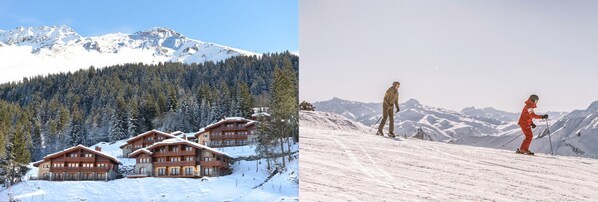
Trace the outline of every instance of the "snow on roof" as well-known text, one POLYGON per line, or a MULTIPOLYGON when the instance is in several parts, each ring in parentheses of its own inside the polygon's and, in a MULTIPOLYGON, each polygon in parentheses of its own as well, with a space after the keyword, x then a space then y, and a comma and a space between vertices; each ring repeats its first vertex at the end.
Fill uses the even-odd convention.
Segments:
POLYGON ((226 156, 230 158, 232 158, 231 156, 224 152, 219 151, 215 149, 199 144, 194 142, 182 139, 183 138, 176 138, 164 140, 160 142, 157 142, 145 148, 149 150, 151 148, 161 145, 170 145, 178 143, 184 143, 193 146, 197 148, 204 149, 208 150, 212 152, 226 156))
POLYGON ((138 153, 144 152, 150 154, 150 155, 154 153, 145 148, 140 148, 142 149, 139 149, 131 153, 129 156, 133 156, 138 153))
POLYGON ((184 134, 184 132, 180 131, 176 131, 174 132, 169 133, 172 135, 177 135, 184 134))
POLYGON ((47 160, 43 159, 35 162, 32 162, 32 165, 36 167, 40 165, 38 164, 40 164, 46 161, 47 160))
POLYGON ((196 136, 198 133, 204 132, 207 129, 221 124, 230 121, 245 121, 249 122, 245 124, 247 124, 250 122, 254 121, 252 120, 241 117, 225 117, 225 119, 221 119, 220 121, 210 124, 202 128, 196 133, 195 132, 196 136))
POLYGON ((128 144, 131 141, 139 138, 150 133, 154 132, 165 135, 166 136, 168 136, 174 138, 177 136, 172 135, 169 133, 164 132, 154 129, 151 130, 146 132, 145 132, 136 136, 132 137, 127 140, 128 144))
POLYGON ((58 154, 59 154, 78 148, 80 148, 93 153, 100 155, 115 161, 116 163, 120 163, 120 161, 114 157, 106 153, 89 148, 83 145, 79 144, 79 145, 64 149, 64 150, 47 155, 44 158, 44 160, 49 160, 46 158, 49 158, 58 154))

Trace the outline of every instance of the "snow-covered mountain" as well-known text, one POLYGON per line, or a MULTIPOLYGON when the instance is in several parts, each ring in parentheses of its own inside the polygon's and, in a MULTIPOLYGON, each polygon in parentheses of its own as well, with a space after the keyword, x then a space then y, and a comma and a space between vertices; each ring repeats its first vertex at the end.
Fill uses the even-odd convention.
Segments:
POLYGON ((462 109, 460 113, 471 116, 485 117, 486 118, 495 119, 501 121, 510 122, 518 120, 519 116, 519 114, 498 110, 491 107, 479 108, 472 107, 469 107, 462 109))
POLYGON ((73 71, 91 66, 101 67, 110 65, 128 63, 141 63, 155 64, 159 62, 201 63, 207 61, 220 61, 233 56, 244 55, 258 55, 255 53, 207 42, 191 39, 171 29, 158 27, 136 32, 132 34, 118 33, 112 33, 100 36, 81 36, 68 26, 62 25, 60 26, 20 27, 10 30, 0 30, 0 53, 3 61, 0 65, 0 82, 19 80, 24 77, 50 73, 73 71))
MULTIPOLYGON (((520 144, 523 138, 521 130, 517 124, 518 116, 512 121, 506 121, 513 118, 513 113, 505 112, 491 108, 476 109, 472 108, 465 108, 461 113, 449 110, 423 105, 416 100, 412 99, 404 103, 400 103, 401 111, 395 118, 395 133, 412 137, 418 134, 418 128, 432 140, 459 144, 515 150, 520 144), (506 143, 515 138, 517 139, 506 145, 506 143)), ((570 113, 558 112, 548 112, 553 151, 558 155, 580 156, 598 158, 598 100, 584 110, 576 110, 570 113)), ((379 119, 381 112, 381 103, 364 103, 333 98, 332 100, 314 103, 316 110, 339 114, 351 120, 360 122, 370 127, 379 119)), ((546 136, 534 140, 530 148, 533 152, 551 153, 550 142, 546 136)), ((546 128, 546 121, 537 119, 533 121, 539 126, 533 130, 535 137, 541 136, 546 128)), ((369 132, 374 133, 376 128, 369 132)))
MULTIPOLYGON (((486 134, 495 134, 500 133, 502 127, 509 127, 507 123, 493 119, 483 117, 469 116, 450 110, 423 105, 418 101, 413 98, 404 103, 400 103, 401 110, 396 117, 395 124, 395 134, 411 136, 415 134, 420 127, 432 140, 445 142, 457 139, 463 136, 478 136, 486 134)), ((364 103, 333 98, 332 100, 314 103, 316 110, 320 111, 331 112, 342 115, 352 120, 360 122, 370 127, 380 118, 382 109, 380 103, 364 103)), ((376 128, 371 131, 374 133, 376 128)))
POLYGON ((372 135, 355 128, 359 123, 325 112, 302 112, 300 114, 300 135, 301 149, 299 186, 302 200, 309 201, 598 201, 598 183, 594 183, 598 175, 598 159, 544 155, 530 156, 516 154, 512 151, 424 141, 409 138, 391 139, 372 135))

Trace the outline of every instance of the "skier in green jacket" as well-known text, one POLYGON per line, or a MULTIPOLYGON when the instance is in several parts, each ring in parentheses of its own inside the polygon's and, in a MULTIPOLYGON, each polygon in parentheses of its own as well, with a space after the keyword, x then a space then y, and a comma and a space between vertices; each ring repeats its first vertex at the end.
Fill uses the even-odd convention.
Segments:
POLYGON ((394 114, 399 112, 400 110, 398 102, 398 90, 400 86, 400 84, 398 81, 394 81, 392 86, 386 92, 384 97, 383 108, 383 113, 381 122, 376 135, 384 136, 382 129, 383 131, 383 129, 387 119, 389 119, 389 131, 388 136, 391 137, 395 137, 394 130, 394 114), (396 112, 393 113, 393 106, 396 107, 396 112))

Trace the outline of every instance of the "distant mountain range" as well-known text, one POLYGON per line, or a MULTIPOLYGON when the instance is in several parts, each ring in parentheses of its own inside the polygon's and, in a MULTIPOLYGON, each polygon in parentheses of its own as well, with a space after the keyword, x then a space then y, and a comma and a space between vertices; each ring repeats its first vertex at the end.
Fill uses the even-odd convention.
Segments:
MULTIPOLYGON (((420 128, 431 140, 451 143, 507 149, 516 149, 521 143, 523 136, 507 145, 504 144, 522 133, 517 123, 520 114, 498 110, 490 107, 480 109, 472 107, 465 108, 459 112, 424 105, 413 98, 400 104, 401 110, 395 118, 395 134, 411 137, 416 135, 420 128)), ((584 110, 576 110, 570 113, 560 112, 549 112, 552 144, 555 152, 562 155, 583 156, 594 158, 598 157, 598 100, 584 110)), ((381 115, 381 103, 365 103, 334 98, 327 101, 315 102, 314 105, 318 111, 330 112, 341 115, 351 120, 358 121, 371 128, 381 115)), ((550 153, 550 145, 548 141, 548 135, 533 141, 531 149, 538 152, 550 153)), ((538 126, 534 131, 535 136, 540 135, 545 129, 546 121, 538 119, 534 121, 538 126)), ((376 130, 377 126, 370 131, 373 135, 376 130)))
POLYGON ((139 31, 132 34, 118 33, 112 33, 99 36, 85 37, 80 35, 68 26, 19 27, 11 30, 0 30, 0 53, 3 57, 0 67, 3 76, 0 76, 0 82, 20 80, 24 77, 42 74, 73 71, 91 66, 101 67, 111 65, 127 63, 141 63, 154 64, 161 62, 201 63, 208 61, 220 61, 233 56, 244 55, 258 55, 256 53, 207 42, 191 39, 171 29, 158 27, 143 31, 139 31))

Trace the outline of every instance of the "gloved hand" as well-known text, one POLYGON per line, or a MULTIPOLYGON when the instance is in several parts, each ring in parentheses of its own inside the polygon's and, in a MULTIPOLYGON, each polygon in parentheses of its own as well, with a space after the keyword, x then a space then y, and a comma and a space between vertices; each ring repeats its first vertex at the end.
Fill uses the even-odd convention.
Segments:
POLYGON ((398 108, 396 108, 396 112, 394 113, 399 113, 400 111, 400 109, 398 108))
POLYGON ((536 127, 537 126, 533 123, 531 123, 531 127, 532 129, 536 127))
POLYGON ((548 119, 548 114, 546 114, 542 116, 542 119, 548 119))

